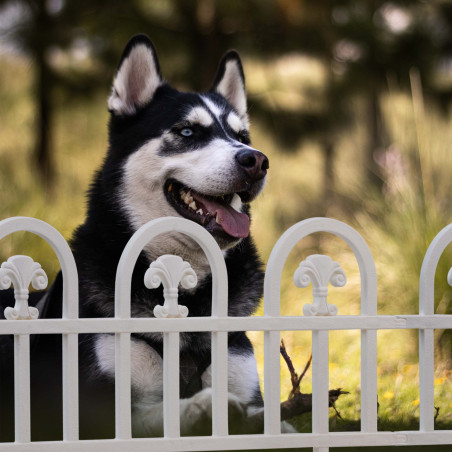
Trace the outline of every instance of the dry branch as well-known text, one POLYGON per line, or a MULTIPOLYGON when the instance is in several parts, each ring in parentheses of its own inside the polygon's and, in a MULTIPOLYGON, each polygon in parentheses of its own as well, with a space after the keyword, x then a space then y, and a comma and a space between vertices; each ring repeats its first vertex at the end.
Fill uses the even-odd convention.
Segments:
MULTIPOLYGON (((288 420, 294 417, 304 413, 312 411, 312 394, 305 394, 298 392, 293 395, 293 397, 281 403, 281 420, 288 420)), ((329 391, 329 406, 335 408, 335 403, 341 394, 348 394, 348 392, 342 390, 342 388, 338 388, 329 391)))
POLYGON ((299 379, 297 374, 295 370, 291 359, 286 350, 285 345, 283 339, 281 339, 280 352, 284 359, 288 367, 291 377, 292 389, 290 394, 289 397, 295 393, 297 392, 297 388, 299 388, 299 382, 298 384, 299 379))
MULTIPOLYGON (((285 347, 284 340, 281 341, 280 351, 288 367, 291 377, 292 389, 286 401, 282 402, 280 406, 281 412, 281 421, 288 420, 296 416, 312 411, 312 394, 305 394, 300 392, 300 384, 308 369, 312 361, 312 354, 299 377, 296 372, 291 359, 285 347)), ((263 431, 264 417, 264 411, 262 409, 247 418, 246 424, 248 433, 263 431)), ((335 407, 335 403, 341 395, 349 393, 340 388, 329 390, 329 406, 334 408, 337 416, 342 419, 340 414, 335 407)))
POLYGON ((435 412, 434 421, 436 421, 439 415, 440 407, 435 406, 434 409, 435 407, 435 412))
POLYGON ((310 357, 303 371, 299 377, 298 376, 295 370, 291 359, 287 352, 284 342, 282 338, 280 348, 280 352, 284 359, 288 367, 291 377, 292 389, 290 393, 288 398, 292 398, 295 394, 300 393, 299 387, 302 380, 311 364, 312 360, 312 354, 310 357))

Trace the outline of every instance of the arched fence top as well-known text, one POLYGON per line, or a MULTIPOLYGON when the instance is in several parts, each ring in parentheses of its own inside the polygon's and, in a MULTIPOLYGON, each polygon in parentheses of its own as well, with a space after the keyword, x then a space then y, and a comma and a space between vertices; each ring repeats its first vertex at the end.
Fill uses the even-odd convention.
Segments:
POLYGON ((44 221, 28 217, 12 217, 7 219, 0 221, 0 240, 16 232, 29 232, 37 235, 46 241, 53 249, 60 263, 63 276, 63 318, 70 319, 78 319, 78 274, 76 264, 71 250, 68 244, 62 235, 53 227, 44 221))
POLYGON ((449 224, 438 233, 431 243, 425 255, 421 269, 419 285, 419 310, 420 314, 429 315, 434 315, 434 282, 436 270, 439 260, 446 247, 452 242, 452 224, 449 224))
MULTIPOLYGON (((351 248, 357 259, 361 276, 361 313, 375 316, 377 309, 377 281, 374 261, 371 253, 363 238, 352 228, 343 222, 327 218, 312 218, 298 223, 287 230, 276 243, 268 261, 264 287, 264 311, 266 315, 278 316, 280 312, 280 304, 279 300, 282 271, 288 255, 297 243, 307 236, 316 232, 327 232, 342 238, 351 248)), ((115 303, 117 316, 121 318, 130 318, 130 298, 131 276, 137 259, 145 245, 155 237, 169 231, 184 233, 198 243, 206 255, 212 270, 213 285, 212 315, 227 316, 227 273, 223 255, 216 242, 206 230, 195 223, 185 219, 173 217, 167 217, 154 220, 141 227, 132 237, 123 252, 118 266, 116 280, 116 298, 115 303)), ((78 317, 78 274, 74 258, 67 242, 57 230, 44 221, 28 217, 13 217, 0 221, 0 240, 16 232, 24 231, 36 234, 50 244, 60 263, 63 276, 63 318, 74 319, 78 317)), ((445 249, 452 240, 452 223, 439 232, 430 245, 424 258, 420 275, 419 304, 421 314, 430 315, 434 314, 434 278, 439 259, 445 249)))
POLYGON ((178 232, 186 235, 197 242, 205 254, 211 268, 212 276, 212 316, 227 316, 228 302, 228 283, 226 266, 223 255, 217 243, 210 233, 201 226, 189 220, 175 217, 165 217, 150 221, 137 230, 127 244, 122 254, 117 268, 115 288, 115 317, 120 318, 130 318, 131 312, 131 282, 133 270, 140 254, 146 245, 156 237, 161 234, 169 232, 178 232))
POLYGON ((299 241, 307 236, 317 232, 327 232, 342 238, 351 248, 357 260, 361 277, 361 313, 368 315, 377 315, 377 280, 375 264, 370 249, 359 233, 345 223, 333 219, 320 217, 308 219, 295 224, 282 235, 273 248, 266 269, 264 287, 264 315, 275 316, 280 316, 280 295, 282 271, 289 254, 299 241))

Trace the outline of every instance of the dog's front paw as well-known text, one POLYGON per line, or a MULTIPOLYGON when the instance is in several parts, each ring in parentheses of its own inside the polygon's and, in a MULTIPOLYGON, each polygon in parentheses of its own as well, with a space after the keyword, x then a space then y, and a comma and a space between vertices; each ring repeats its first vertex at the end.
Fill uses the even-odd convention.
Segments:
POLYGON ((286 421, 282 421, 281 424, 281 433, 296 433, 298 432, 294 426, 288 422, 286 421))
POLYGON ((207 435, 211 430, 212 406, 211 402, 212 394, 210 387, 199 392, 189 399, 183 399, 181 402, 181 433, 183 436, 190 435, 188 436, 207 435))
MULTIPOLYGON (((186 436, 211 435, 212 429, 212 388, 207 388, 195 394, 192 398, 181 400, 181 435, 186 436)), ((246 416, 246 408, 235 395, 228 393, 228 409, 229 419, 235 421, 230 424, 230 430, 236 430, 235 425, 241 425, 246 416)))

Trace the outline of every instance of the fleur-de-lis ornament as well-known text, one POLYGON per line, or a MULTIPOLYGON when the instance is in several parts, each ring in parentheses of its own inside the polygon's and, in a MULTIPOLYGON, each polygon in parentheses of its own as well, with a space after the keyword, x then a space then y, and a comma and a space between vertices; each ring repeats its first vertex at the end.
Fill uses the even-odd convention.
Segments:
POLYGON ((35 262, 29 256, 17 255, 9 258, 7 262, 3 262, 0 269, 0 289, 4 290, 9 288, 12 284, 14 287, 15 307, 7 307, 4 312, 5 318, 9 320, 30 319, 37 319, 39 315, 38 309, 28 306, 29 293, 28 289, 31 283, 34 289, 41 290, 46 288, 48 283, 48 279, 46 274, 39 263, 35 262))
POLYGON ((164 255, 159 257, 156 261, 152 262, 144 277, 145 286, 150 289, 159 287, 162 283, 164 290, 164 306, 158 305, 154 308, 154 314, 156 318, 179 317, 187 317, 188 313, 188 308, 178 304, 178 288, 179 284, 186 289, 194 288, 197 284, 197 276, 190 264, 178 256, 172 255, 164 255))
POLYGON ((338 310, 336 306, 327 303, 328 287, 328 282, 337 287, 343 287, 346 283, 346 275, 338 263, 332 260, 329 256, 323 255, 311 255, 301 262, 294 274, 294 282, 297 287, 303 288, 308 287, 311 282, 313 289, 313 304, 305 304, 303 307, 303 313, 307 316, 319 316, 336 315, 338 310))

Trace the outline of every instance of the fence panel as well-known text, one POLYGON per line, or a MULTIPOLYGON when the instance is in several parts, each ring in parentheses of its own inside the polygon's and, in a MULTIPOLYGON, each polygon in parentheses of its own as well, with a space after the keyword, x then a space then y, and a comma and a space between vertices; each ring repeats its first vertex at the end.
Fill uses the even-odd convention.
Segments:
MULTIPOLYGON (((49 243, 57 256, 60 263, 63 276, 63 319, 72 320, 78 320, 78 276, 77 269, 73 255, 67 243, 63 237, 56 229, 44 222, 33 218, 23 217, 16 217, 0 221, 0 240, 14 232, 25 231, 38 235, 49 243)), ((78 439, 78 414, 78 333, 65 332, 61 331, 63 338, 62 347, 63 359, 63 438, 67 441, 73 441, 78 439)), ((15 334, 15 375, 16 407, 15 412, 16 442, 30 442, 30 399, 29 338, 15 334)), ((22 290, 27 290, 27 301, 28 299, 28 286, 22 290)))
MULTIPOLYGON (((123 451, 130 447, 135 451, 154 449, 164 451, 186 450, 265 449, 279 447, 313 447, 316 452, 323 452, 333 447, 376 446, 428 444, 452 444, 452 430, 434 431, 433 372, 433 329, 452 328, 452 315, 434 315, 434 277, 439 258, 452 239, 452 224, 443 229, 433 241, 426 253, 420 276, 420 315, 394 316, 377 316, 377 281, 374 261, 365 241, 354 229, 339 221, 325 218, 315 218, 303 221, 288 229, 277 242, 268 261, 264 285, 264 317, 228 318, 227 313, 228 288, 225 260, 213 237, 201 226, 180 218, 162 218, 146 224, 135 233, 124 250, 117 268, 115 291, 115 318, 78 319, 78 278, 74 258, 65 240, 54 228, 36 219, 17 217, 0 222, 0 239, 16 231, 29 231, 45 239, 53 248, 61 264, 63 275, 63 318, 59 319, 15 320, 0 321, 0 334, 13 334, 15 338, 16 443, 0 443, 0 451, 123 451), (420 430, 411 432, 377 432, 377 329, 419 329, 420 353, 420 430), (148 288, 164 285, 164 304, 155 308, 155 318, 131 318, 130 300, 132 272, 141 250, 155 237, 171 230, 187 235, 198 242, 206 255, 212 270, 212 317, 197 318, 185 317, 188 313, 177 302, 177 286, 194 287, 197 278, 179 257, 163 256, 150 265, 144 281, 148 288), (327 283, 345 285, 337 265, 325 256, 311 256, 301 263, 294 276, 295 283, 300 287, 313 286, 314 298, 312 305, 304 305, 304 317, 280 317, 280 298, 282 270, 292 248, 305 237, 316 232, 326 232, 339 236, 348 244, 356 256, 361 276, 361 314, 357 316, 338 316, 335 307, 327 304, 327 283), (112 440, 78 441, 78 333, 115 333, 116 349, 116 438, 112 440), (264 381, 265 387, 264 434, 228 436, 227 413, 228 409, 227 338, 228 331, 264 331, 264 381), (63 442, 30 442, 30 411, 29 334, 63 334, 63 442), (180 437, 179 408, 179 333, 189 331, 212 331, 212 391, 213 435, 209 437, 180 437), (164 339, 164 438, 133 439, 131 425, 131 334, 139 332, 163 332, 164 339), (284 330, 313 331, 313 434, 280 434, 280 332, 284 330), (329 330, 354 329, 361 331, 361 432, 328 432, 328 338, 329 330)), ((19 310, 10 309, 8 315, 12 320, 19 310)), ((1 289, 12 283, 0 278, 1 289)), ((16 294, 16 300, 27 295, 28 291, 16 294)), ((447 279, 452 286, 452 268, 447 279)))

